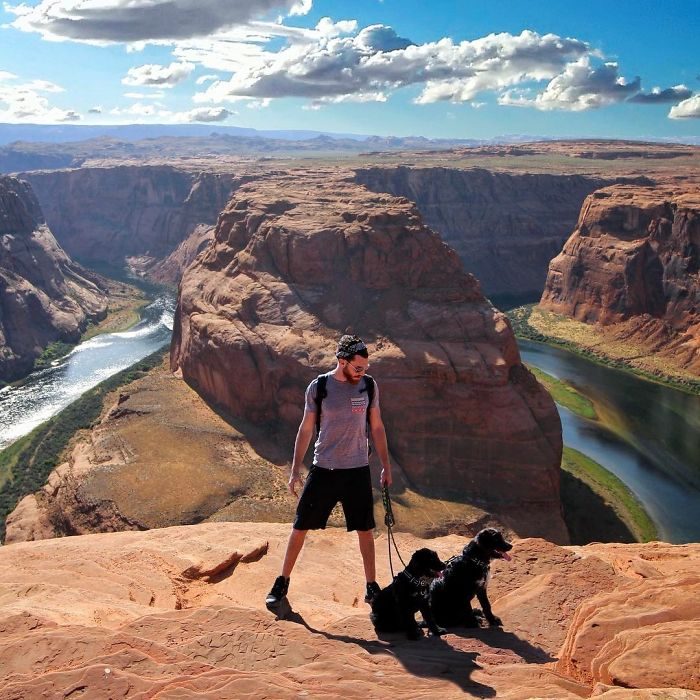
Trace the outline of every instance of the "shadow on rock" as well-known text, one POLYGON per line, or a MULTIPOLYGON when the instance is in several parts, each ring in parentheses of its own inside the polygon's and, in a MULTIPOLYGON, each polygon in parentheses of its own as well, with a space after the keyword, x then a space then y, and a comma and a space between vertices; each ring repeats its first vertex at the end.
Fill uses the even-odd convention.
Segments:
POLYGON ((468 652, 454 648, 441 637, 428 636, 415 641, 407 640, 403 634, 382 635, 375 641, 347 635, 331 633, 311 627, 298 612, 294 611, 286 600, 276 612, 278 618, 302 625, 311 633, 321 635, 330 640, 358 645, 370 654, 384 654, 394 657, 410 673, 417 677, 441 679, 453 683, 466 693, 474 697, 484 698, 495 697, 496 693, 492 687, 473 681, 470 677, 473 670, 482 668, 476 663, 478 652, 468 652))
POLYGON ((498 627, 491 628, 450 628, 449 633, 462 638, 477 639, 489 647, 510 650, 528 663, 542 664, 557 661, 550 653, 511 632, 498 627))

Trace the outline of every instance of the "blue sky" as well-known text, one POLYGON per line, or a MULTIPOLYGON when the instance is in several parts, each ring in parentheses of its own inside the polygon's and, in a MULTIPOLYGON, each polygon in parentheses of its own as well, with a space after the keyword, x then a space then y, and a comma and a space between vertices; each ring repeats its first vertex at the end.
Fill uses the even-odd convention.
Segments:
POLYGON ((700 136, 700 0, 589 0, 577 4, 555 0, 451 0, 356 0, 353 4, 323 0, 45 0, 30 2, 4 1, 0 17, 0 123, 210 123, 269 129, 301 129, 440 138, 486 138, 512 134, 553 137, 679 138, 700 136))

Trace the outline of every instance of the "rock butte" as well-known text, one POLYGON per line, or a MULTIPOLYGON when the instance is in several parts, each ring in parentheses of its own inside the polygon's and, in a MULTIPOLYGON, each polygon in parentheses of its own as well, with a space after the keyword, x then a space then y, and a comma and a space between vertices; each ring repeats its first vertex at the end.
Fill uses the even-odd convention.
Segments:
MULTIPOLYGON (((411 642, 396 634, 377 639, 362 601, 363 581, 352 535, 334 528, 311 535, 293 577, 289 596, 293 612, 282 621, 264 609, 263 596, 278 571, 289 528, 279 524, 220 523, 137 532, 124 532, 9 545, 0 549, 0 660, 3 670, 0 695, 4 700, 34 700, 39 697, 220 698, 387 698, 479 697, 575 699, 585 697, 688 700, 700 696, 699 545, 593 545, 562 548, 536 538, 515 541, 513 562, 495 562, 489 593, 504 629, 454 630, 445 636, 411 642)), ((398 544, 405 553, 427 544, 444 558, 460 550, 466 541, 454 535, 427 541, 402 534, 398 544)), ((380 559, 379 580, 386 585, 390 576, 386 562, 380 559)), ((376 544, 383 551, 384 535, 376 544)))
POLYGON ((567 538, 560 512, 558 486, 562 444, 560 420, 551 398, 522 364, 508 319, 484 298, 474 277, 464 272, 457 255, 424 225, 414 205, 405 199, 371 192, 336 172, 290 172, 271 175, 240 187, 220 217, 213 244, 188 268, 182 280, 171 349, 171 365, 207 399, 234 416, 288 435, 289 445, 302 414, 304 386, 316 375, 333 367, 336 339, 350 326, 370 343, 372 372, 379 382, 391 453, 405 482, 426 496, 462 499, 469 493, 469 502, 508 518, 508 524, 521 535, 540 535, 562 542, 567 538))
POLYGON ((567 315, 584 322, 598 324, 601 333, 633 342, 659 356, 671 357, 680 366, 700 376, 700 185, 682 182, 675 187, 613 186, 599 190, 586 199, 576 228, 559 255, 551 261, 545 289, 540 304, 544 309, 567 315))
POLYGON ((35 195, 27 183, 12 177, 0 177, 0 380, 11 380, 27 374, 32 368, 35 360, 49 343, 56 341, 77 342, 89 321, 104 318, 107 308, 106 289, 98 276, 72 261, 59 245, 44 221, 44 217, 35 195))

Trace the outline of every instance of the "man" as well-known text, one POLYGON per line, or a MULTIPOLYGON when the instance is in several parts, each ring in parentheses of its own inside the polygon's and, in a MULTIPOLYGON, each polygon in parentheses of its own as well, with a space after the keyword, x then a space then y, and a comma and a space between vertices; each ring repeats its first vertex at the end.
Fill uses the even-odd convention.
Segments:
POLYGON ((365 601, 370 603, 380 589, 376 581, 373 529, 375 525, 369 459, 367 428, 368 422, 373 443, 382 465, 380 484, 390 485, 392 480, 385 429, 380 414, 378 389, 374 380, 365 377, 369 364, 367 347, 357 335, 342 335, 336 353, 337 363, 335 369, 325 375, 325 393, 320 402, 320 426, 314 448, 314 459, 300 497, 297 490, 300 485, 303 460, 317 425, 319 379, 313 380, 306 390, 304 414, 296 436, 292 466, 288 486, 291 493, 299 498, 297 510, 281 571, 266 599, 266 606, 274 609, 287 594, 290 576, 309 529, 324 529, 331 511, 339 501, 342 505, 348 531, 356 530, 367 583, 365 601), (374 387, 370 405, 370 381, 374 387))

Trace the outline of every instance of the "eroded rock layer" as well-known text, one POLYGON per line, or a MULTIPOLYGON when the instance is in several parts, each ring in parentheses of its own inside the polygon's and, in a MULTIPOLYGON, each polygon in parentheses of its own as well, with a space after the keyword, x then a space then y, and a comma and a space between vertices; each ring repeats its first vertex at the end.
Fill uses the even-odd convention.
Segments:
POLYGON ((662 356, 673 356, 676 363, 700 375, 700 186, 648 187, 618 185, 603 189, 588 197, 582 209, 576 228, 559 255, 551 261, 545 289, 540 304, 545 309, 570 316, 580 321, 598 324, 603 332, 627 339, 662 356))
POLYGON ((10 380, 24 375, 32 369, 35 360, 47 345, 53 341, 76 342, 89 320, 104 317, 107 307, 106 295, 97 276, 85 270, 71 260, 58 244, 45 222, 41 208, 30 186, 25 182, 13 177, 0 177, 0 380, 10 380))
POLYGON ((474 277, 465 273, 457 255, 424 225, 414 205, 404 199, 371 192, 353 182, 351 174, 294 172, 269 176, 240 188, 220 217, 212 246, 198 257, 182 278, 170 361, 208 400, 235 415, 292 436, 302 415, 304 386, 317 374, 333 367, 335 342, 349 327, 370 342, 372 373, 379 382, 392 455, 410 485, 423 494, 467 501, 507 515, 517 533, 546 535, 559 541, 566 539, 559 506, 559 468, 562 444, 559 418, 551 398, 521 363, 515 339, 507 319, 484 298, 474 277))
MULTIPOLYGON (((574 700, 590 696, 623 700, 690 700, 698 697, 700 656, 698 641, 698 579, 699 545, 591 545, 579 548, 558 547, 539 539, 515 540, 511 562, 494 561, 488 595, 504 628, 451 628, 446 636, 409 641, 401 634, 376 636, 363 602, 364 578, 354 535, 335 528, 309 536, 290 583, 288 619, 279 619, 264 607, 264 596, 278 573, 288 534, 288 524, 219 523, 139 532, 123 532, 18 544, 0 548, 0 696, 9 700, 32 700, 45 697, 242 698, 433 698, 495 697, 516 700, 539 698, 574 700)), ((427 545, 444 559, 460 551, 467 540, 454 535, 426 541, 403 534, 399 544, 408 552, 427 545)), ((391 577, 386 556, 378 561, 378 580, 385 585, 391 577)), ((387 551, 384 534, 377 543, 377 552, 387 551)))
POLYGON ((34 172, 25 174, 36 192, 47 219, 58 240, 68 253, 81 259, 119 266, 132 258, 134 268, 142 272, 171 253, 200 225, 214 225, 237 182, 235 176, 215 173, 198 173, 171 166, 117 166, 113 167, 96 167, 50 172, 34 172))
POLYGON ((424 219, 460 256, 466 269, 477 277, 487 295, 539 295, 545 281, 548 263, 560 250, 576 221, 582 203, 587 195, 612 181, 579 175, 523 174, 501 173, 478 168, 464 169, 441 167, 387 167, 357 169, 357 180, 372 190, 406 197, 416 204, 424 219))

